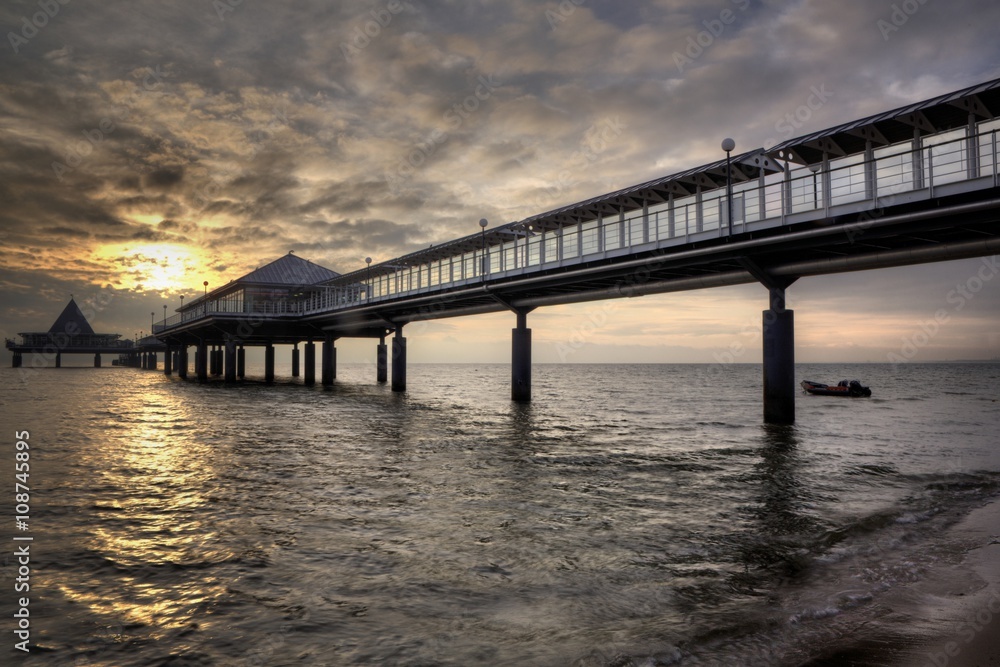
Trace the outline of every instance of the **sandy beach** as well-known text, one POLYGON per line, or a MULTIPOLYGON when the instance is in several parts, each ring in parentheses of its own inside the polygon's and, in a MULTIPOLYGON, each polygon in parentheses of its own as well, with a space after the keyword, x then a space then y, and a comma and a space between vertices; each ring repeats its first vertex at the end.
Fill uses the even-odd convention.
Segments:
POLYGON ((826 654, 805 663, 800 667, 1000 667, 1000 499, 995 499, 960 518, 949 530, 952 539, 963 546, 963 551, 924 574, 920 579, 889 592, 878 600, 878 616, 905 630, 892 634, 882 632, 866 633, 861 626, 857 635, 849 638, 826 654))
POLYGON ((933 639, 912 648, 907 657, 899 664, 908 667, 982 667, 1000 665, 1000 501, 995 500, 983 507, 973 511, 953 529, 957 536, 978 545, 970 548, 961 564, 929 579, 927 583, 934 590, 925 597, 930 618, 939 620, 940 632, 933 639))

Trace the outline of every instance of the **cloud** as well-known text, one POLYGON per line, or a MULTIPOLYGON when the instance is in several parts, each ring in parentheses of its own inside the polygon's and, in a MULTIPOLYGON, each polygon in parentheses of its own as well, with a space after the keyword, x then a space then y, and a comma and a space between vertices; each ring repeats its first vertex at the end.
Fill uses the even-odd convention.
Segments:
MULTIPOLYGON (((1000 46, 990 33, 1000 14, 994 2, 926 3, 887 37, 878 24, 892 13, 892 4, 802 2, 658 0, 636 3, 590 0, 583 3, 408 1, 387 19, 381 4, 366 6, 310 0, 296 3, 242 3, 222 12, 211 4, 114 0, 97 5, 69 3, 16 52, 9 43, 0 48, 0 267, 11 275, 0 320, 16 317, 19 285, 45 284, 44 294, 56 295, 52 276, 77 290, 115 282, 114 267, 91 257, 177 243, 200 253, 207 278, 216 283, 294 249, 341 272, 361 268, 363 256, 388 258, 473 232, 480 217, 503 223, 718 158, 721 138, 733 135, 740 150, 783 139, 780 121, 803 104, 815 85, 831 91, 830 99, 795 130, 804 133, 1000 75, 1000 46), (704 31, 717 31, 696 56, 686 49, 704 31), (595 151, 595 138, 611 126, 615 133, 595 151), (680 72, 673 54, 692 59, 680 72)), ((887 303, 874 294, 847 304, 833 289, 803 287, 812 304, 874 314, 881 308, 921 314, 918 292, 887 303)), ((866 281, 888 290, 939 290, 955 273, 923 269, 866 281)), ((15 27, 34 5, 9 3, 0 9, 0 23, 15 27)), ((644 332, 643 343, 668 332, 663 321, 644 332)), ((701 332, 718 323, 689 322, 701 332)), ((614 331, 627 341, 628 328, 614 331)))

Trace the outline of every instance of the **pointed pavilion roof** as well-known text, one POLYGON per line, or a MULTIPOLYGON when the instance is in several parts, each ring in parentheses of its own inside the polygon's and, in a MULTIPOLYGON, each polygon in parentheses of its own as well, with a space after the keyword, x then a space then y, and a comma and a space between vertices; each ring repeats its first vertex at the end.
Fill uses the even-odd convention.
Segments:
POLYGON ((235 282, 246 284, 286 285, 293 286, 313 285, 338 277, 338 273, 309 261, 298 257, 290 252, 284 256, 240 278, 235 282))
POLYGON ((57 319, 49 329, 49 333, 65 333, 93 335, 95 332, 72 297, 57 319))

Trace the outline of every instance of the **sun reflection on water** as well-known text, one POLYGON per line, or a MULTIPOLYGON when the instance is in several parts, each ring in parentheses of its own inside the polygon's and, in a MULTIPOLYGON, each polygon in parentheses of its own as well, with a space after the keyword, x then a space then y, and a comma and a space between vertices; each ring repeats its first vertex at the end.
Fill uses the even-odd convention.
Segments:
POLYGON ((216 452, 197 437, 193 425, 199 421, 185 397, 152 380, 132 391, 109 397, 109 402, 99 408, 104 412, 102 429, 106 435, 103 446, 84 449, 74 467, 94 472, 94 487, 89 505, 81 507, 81 522, 73 557, 89 564, 89 576, 74 575, 53 583, 60 594, 90 618, 110 619, 110 627, 122 627, 114 642, 151 639, 199 625, 202 610, 225 593, 225 583, 215 576, 198 577, 181 585, 178 571, 206 568, 232 560, 236 554, 224 548, 213 500, 216 452), (116 595, 107 595, 107 578, 116 580, 116 595))

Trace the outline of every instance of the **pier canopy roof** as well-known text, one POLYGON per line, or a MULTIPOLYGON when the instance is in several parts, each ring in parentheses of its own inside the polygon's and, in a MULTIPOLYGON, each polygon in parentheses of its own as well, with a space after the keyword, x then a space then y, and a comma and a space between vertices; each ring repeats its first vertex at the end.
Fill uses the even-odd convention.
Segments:
POLYGON ((80 309, 72 297, 62 312, 47 332, 51 334, 64 333, 69 333, 94 334, 95 332, 80 309))
POLYGON ((767 150, 767 154, 773 158, 807 165, 821 163, 825 152, 829 159, 864 153, 870 143, 875 148, 912 140, 916 137, 969 127, 971 121, 993 120, 1000 115, 1000 78, 943 95, 785 141, 767 150))
POLYGON ((276 296, 293 296, 299 292, 306 291, 310 288, 337 278, 340 274, 310 261, 298 257, 290 252, 269 263, 202 296, 192 300, 184 306, 183 311, 199 308, 204 301, 217 301, 238 292, 276 296))
POLYGON ((255 285, 275 287, 311 286, 338 277, 338 273, 307 260, 297 257, 290 250, 288 254, 246 275, 235 282, 247 285, 255 285))

